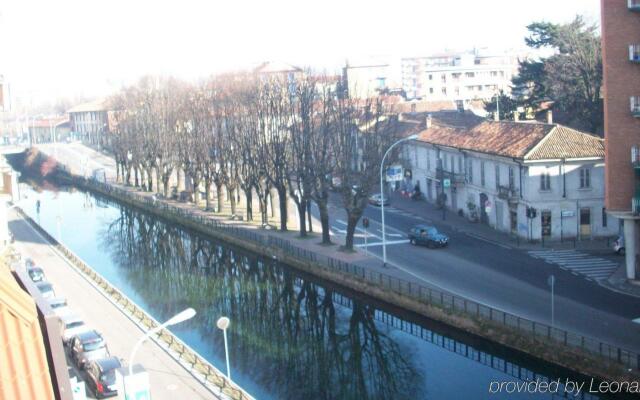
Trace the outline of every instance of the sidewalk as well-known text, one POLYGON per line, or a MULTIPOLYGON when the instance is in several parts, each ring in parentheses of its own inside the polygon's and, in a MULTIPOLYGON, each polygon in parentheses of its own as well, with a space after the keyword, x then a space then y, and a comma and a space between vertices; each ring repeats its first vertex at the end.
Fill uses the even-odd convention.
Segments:
POLYGON ((392 192, 390 196, 391 206, 423 218, 435 225, 445 225, 454 231, 467 234, 481 240, 511 248, 517 248, 525 250, 534 250, 546 249, 550 250, 571 249, 577 249, 593 251, 603 251, 612 252, 610 243, 611 239, 566 240, 562 242, 558 241, 531 242, 521 238, 519 239, 507 233, 498 231, 488 225, 480 223, 474 223, 450 210, 446 210, 443 221, 443 210, 437 209, 435 205, 424 200, 415 201, 402 196, 397 192, 392 192))

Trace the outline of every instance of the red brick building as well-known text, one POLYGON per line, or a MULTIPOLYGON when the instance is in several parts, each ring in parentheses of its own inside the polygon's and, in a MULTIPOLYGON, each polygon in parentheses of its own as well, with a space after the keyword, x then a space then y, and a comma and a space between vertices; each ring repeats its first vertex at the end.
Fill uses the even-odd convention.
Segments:
POLYGON ((636 253, 640 252, 639 240, 640 236, 639 222, 640 198, 640 153, 637 148, 640 144, 640 0, 601 0, 601 13, 604 86, 604 118, 605 124, 606 196, 605 202, 608 211, 624 221, 627 274, 628 279, 635 279, 637 275, 636 268, 636 253))

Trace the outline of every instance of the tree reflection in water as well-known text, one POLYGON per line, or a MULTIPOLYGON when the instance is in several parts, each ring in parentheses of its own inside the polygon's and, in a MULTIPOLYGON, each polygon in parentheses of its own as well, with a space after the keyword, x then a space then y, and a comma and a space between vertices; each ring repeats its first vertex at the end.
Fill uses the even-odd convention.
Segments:
POLYGON ((120 216, 101 232, 102 246, 126 273, 126 278, 157 319, 163 319, 188 306, 198 309, 198 317, 188 323, 189 328, 199 333, 207 349, 196 349, 204 354, 212 354, 220 360, 224 358, 223 343, 215 324, 218 317, 225 315, 231 317, 233 329, 229 330, 233 369, 254 382, 275 398, 304 399, 396 399, 425 397, 424 379, 413 365, 409 349, 404 349, 375 323, 373 306, 354 301, 350 309, 332 302, 333 290, 297 276, 296 272, 270 260, 230 248, 133 210, 120 208, 120 216))

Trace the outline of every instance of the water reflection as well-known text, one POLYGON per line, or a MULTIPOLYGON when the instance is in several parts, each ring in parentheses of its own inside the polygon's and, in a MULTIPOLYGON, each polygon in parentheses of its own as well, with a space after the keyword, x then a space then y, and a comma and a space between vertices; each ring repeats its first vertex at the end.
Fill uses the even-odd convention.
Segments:
POLYGON ((354 301, 349 309, 333 301, 333 291, 296 276, 293 272, 269 260, 216 244, 195 234, 168 225, 152 217, 131 210, 121 209, 120 216, 103 229, 101 246, 126 271, 128 280, 143 298, 165 317, 187 306, 198 309, 197 329, 203 338, 208 338, 209 350, 223 358, 221 339, 214 324, 220 315, 229 315, 234 327, 229 331, 230 352, 233 356, 232 368, 238 369, 276 397, 302 399, 370 399, 415 398, 417 393, 425 393, 423 386, 425 380, 414 366, 411 353, 379 328, 373 307, 354 301))

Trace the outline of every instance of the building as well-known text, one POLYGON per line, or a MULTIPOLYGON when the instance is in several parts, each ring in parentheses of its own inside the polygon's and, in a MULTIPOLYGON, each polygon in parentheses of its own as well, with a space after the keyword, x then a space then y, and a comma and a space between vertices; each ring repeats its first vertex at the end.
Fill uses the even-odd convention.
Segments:
POLYGON ((70 123, 71 135, 75 138, 86 142, 90 144, 103 147, 108 145, 109 119, 109 108, 105 100, 99 100, 78 105, 68 110, 70 123))
POLYGON ((488 224, 498 230, 532 240, 584 239, 616 235, 618 231, 618 221, 604 213, 604 144, 601 138, 560 125, 531 122, 489 121, 467 113, 444 111, 426 116, 423 129, 418 139, 403 147, 403 157, 412 177, 407 186, 419 185, 427 200, 467 217, 470 221, 488 224))
POLYGON ((362 99, 366 98, 377 97, 382 94, 386 95, 391 94, 401 94, 401 86, 393 71, 393 65, 387 62, 368 62, 370 63, 348 64, 343 69, 343 80, 348 92, 348 96, 355 99, 362 99))
POLYGON ((402 80, 402 87, 408 99, 418 98, 431 101, 446 100, 462 101, 479 100, 487 100, 493 97, 501 90, 506 93, 510 93, 511 78, 518 73, 518 55, 509 53, 490 53, 486 51, 475 51, 471 52, 453 52, 420 57, 403 58, 401 62, 402 80))
POLYGON ((602 47, 603 63, 605 150, 606 154, 606 207, 610 214, 622 219, 624 224, 626 271, 628 279, 637 279, 640 272, 638 268, 640 247, 639 215, 640 211, 640 104, 640 0, 601 0, 602 47))
POLYGON ((46 143, 54 142, 66 139, 70 133, 70 125, 68 117, 64 116, 62 117, 40 118, 31 120, 29 121, 28 130, 28 136, 31 144, 46 143))

